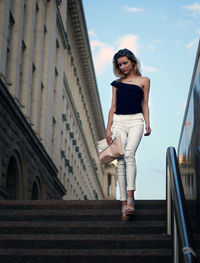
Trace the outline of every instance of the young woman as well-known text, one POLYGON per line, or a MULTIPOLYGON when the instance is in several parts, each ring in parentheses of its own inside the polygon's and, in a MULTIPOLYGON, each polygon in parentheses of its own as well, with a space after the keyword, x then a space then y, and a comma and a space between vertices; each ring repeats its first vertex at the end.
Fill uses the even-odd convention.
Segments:
POLYGON ((146 131, 145 136, 150 135, 151 131, 149 117, 149 109, 148 102, 150 86, 150 79, 142 76, 139 70, 139 62, 133 53, 127 49, 122 49, 115 54, 113 59, 114 73, 118 78, 117 80, 112 82, 112 104, 109 113, 106 134, 107 143, 110 144, 112 140, 112 136, 116 137, 116 136, 121 135, 122 144, 124 151, 124 156, 118 159, 118 180, 120 192, 120 199, 122 202, 122 220, 126 222, 129 218, 129 215, 133 214, 135 209, 134 198, 134 192, 136 189, 135 183, 136 179, 136 168, 135 153, 142 137, 145 121, 146 131))

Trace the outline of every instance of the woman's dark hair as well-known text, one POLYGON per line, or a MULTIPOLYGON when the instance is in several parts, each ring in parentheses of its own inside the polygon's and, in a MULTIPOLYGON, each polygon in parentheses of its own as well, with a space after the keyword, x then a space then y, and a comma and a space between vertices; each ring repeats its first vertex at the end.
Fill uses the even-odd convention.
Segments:
POLYGON ((125 76, 121 71, 119 68, 118 62, 118 58, 126 56, 127 58, 133 62, 133 69, 135 74, 139 76, 141 76, 140 67, 139 61, 138 60, 135 56, 130 50, 126 49, 121 49, 114 55, 113 60, 113 69, 114 73, 117 77, 124 78, 125 76))

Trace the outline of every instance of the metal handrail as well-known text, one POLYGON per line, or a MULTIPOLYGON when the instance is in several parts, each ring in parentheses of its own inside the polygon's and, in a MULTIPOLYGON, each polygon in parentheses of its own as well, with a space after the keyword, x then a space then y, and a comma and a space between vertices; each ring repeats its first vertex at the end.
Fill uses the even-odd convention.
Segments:
POLYGON ((174 231, 173 235, 174 239, 174 262, 179 263, 179 252, 183 257, 184 263, 192 263, 197 262, 197 258, 195 253, 192 247, 192 241, 190 228, 186 212, 185 198, 181 178, 175 148, 170 146, 167 150, 166 163, 166 178, 167 182, 166 182, 167 216, 167 233, 172 235, 172 215, 174 215, 174 231))

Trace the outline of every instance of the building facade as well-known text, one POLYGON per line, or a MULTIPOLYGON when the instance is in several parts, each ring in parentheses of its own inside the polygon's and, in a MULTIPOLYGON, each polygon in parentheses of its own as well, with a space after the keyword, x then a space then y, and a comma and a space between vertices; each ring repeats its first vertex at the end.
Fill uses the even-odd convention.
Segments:
POLYGON ((187 209, 189 217, 189 221, 192 228, 193 235, 200 234, 200 224, 199 226, 200 218, 200 116, 199 112, 200 104, 200 40, 199 42, 192 77, 183 119, 180 137, 178 147, 178 160, 179 164, 182 183, 187 206, 187 209))
POLYGON ((104 168, 104 179, 103 190, 105 194, 105 198, 109 200, 114 200, 116 199, 116 195, 117 179, 117 162, 116 160, 110 163, 105 165, 104 168))
POLYGON ((1 101, 1 126, 0 151, 1 198, 22 199, 107 199, 107 193, 105 184, 109 183, 104 167, 99 165, 98 158, 97 141, 105 137, 105 129, 90 49, 84 13, 81 0, 5 0, 0 2, 0 63, 1 91, 9 102, 6 107, 2 98, 1 101), (17 114, 18 118, 13 117, 17 114))

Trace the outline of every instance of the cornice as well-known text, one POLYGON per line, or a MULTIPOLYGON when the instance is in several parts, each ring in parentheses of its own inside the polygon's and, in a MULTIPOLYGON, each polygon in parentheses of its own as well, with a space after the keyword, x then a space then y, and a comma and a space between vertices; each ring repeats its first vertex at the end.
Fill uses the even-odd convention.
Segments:
POLYGON ((103 138, 105 135, 105 127, 103 118, 101 105, 98 91, 94 68, 93 63, 90 47, 85 18, 82 4, 82 0, 68 0, 68 4, 69 14, 72 26, 73 33, 75 38, 75 42, 77 47, 79 59, 84 80, 85 88, 87 92, 88 100, 91 104, 92 112, 90 113, 93 117, 93 124, 95 131, 96 138, 99 139, 103 138))

